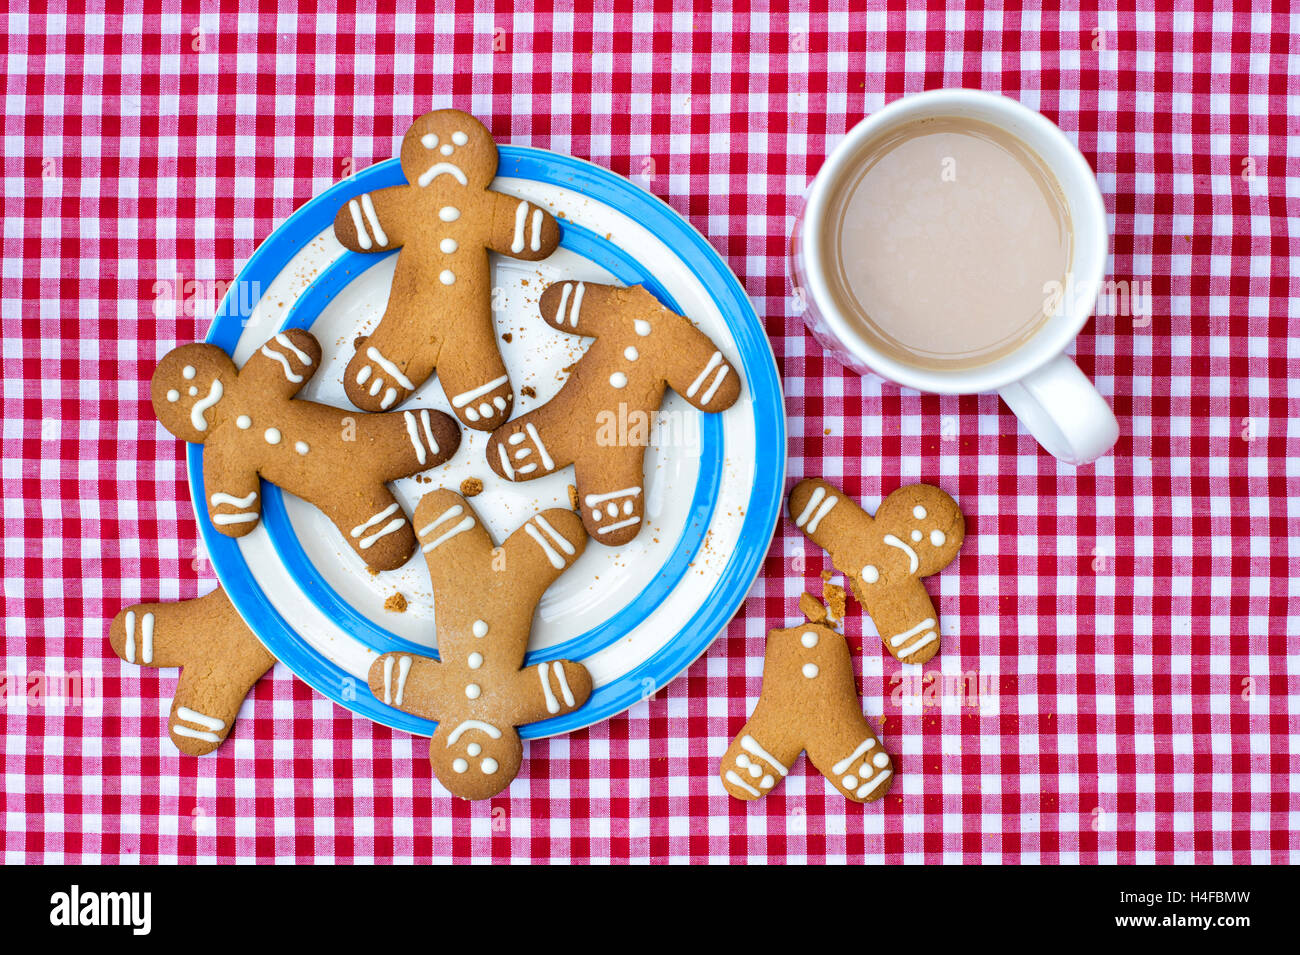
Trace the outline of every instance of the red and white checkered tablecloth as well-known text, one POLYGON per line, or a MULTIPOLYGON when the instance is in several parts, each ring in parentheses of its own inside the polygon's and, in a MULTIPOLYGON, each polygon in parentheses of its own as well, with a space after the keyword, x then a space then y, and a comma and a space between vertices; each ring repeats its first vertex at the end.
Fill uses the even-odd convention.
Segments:
POLYGON ((1300 439, 1288 429, 1300 410, 1295 229, 1300 213, 1300 16, 1212 12, 1205 1, 1177 13, 1000 13, 894 3, 877 12, 820 14, 641 12, 607 4, 592 18, 462 2, 377 16, 340 4, 226 2, 26 13, 12 6, 0 21, 4 89, 0 333, 3 362, 3 855, 4 862, 495 860, 631 861, 1280 862, 1300 860, 1300 493, 1300 439), (504 795, 480 805, 453 800, 430 775, 425 742, 354 717, 278 667, 255 688, 230 739, 209 758, 181 757, 164 734, 176 673, 123 665, 107 647, 106 622, 124 603, 197 596, 215 582, 199 543, 178 443, 154 421, 146 384, 161 354, 205 334, 216 289, 297 206, 356 168, 390 156, 412 117, 441 105, 475 112, 501 140, 573 153, 643 182, 707 235, 737 273, 764 321, 785 380, 790 480, 822 474, 871 506, 902 481, 935 481, 959 498, 971 528, 958 561, 929 583, 946 624, 943 653, 916 678, 886 656, 861 613, 850 614, 849 642, 860 648, 865 708, 896 758, 899 779, 883 805, 847 804, 802 760, 773 796, 749 805, 728 798, 716 777, 717 761, 758 696, 765 631, 797 621, 796 598, 831 564, 784 521, 746 605, 705 656, 655 698, 591 730, 530 745, 520 776, 504 795), (847 373, 821 353, 796 314, 783 256, 803 189, 836 139, 863 116, 910 91, 957 85, 1006 92, 1057 121, 1095 166, 1113 219, 1113 276, 1150 292, 1150 315, 1099 315, 1078 340, 1077 362, 1113 402, 1123 433, 1113 455, 1077 472, 1042 453, 995 396, 925 397, 847 373), (175 283, 200 314, 155 308, 175 283), (79 704, 35 694, 66 689, 80 678, 79 704))

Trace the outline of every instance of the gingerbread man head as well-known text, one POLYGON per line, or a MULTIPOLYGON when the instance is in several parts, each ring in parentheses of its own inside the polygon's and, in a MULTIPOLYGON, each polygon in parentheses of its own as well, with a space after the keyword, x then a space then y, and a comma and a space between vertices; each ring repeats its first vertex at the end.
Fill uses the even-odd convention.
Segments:
POLYGON ((209 344, 196 343, 179 347, 168 353, 159 364, 151 381, 151 399, 156 414, 166 429, 187 442, 203 443, 210 433, 212 420, 210 412, 223 398, 238 375, 238 371, 229 356, 219 347, 209 344))
POLYGON ((400 152, 400 163, 408 182, 419 187, 441 189, 456 187, 479 190, 487 188, 495 176, 498 163, 498 151, 490 133, 475 117, 457 110, 445 109, 427 113, 416 119, 404 136, 400 152))
POLYGON ((939 487, 913 484, 896 490, 883 501, 874 518, 833 485, 819 479, 807 479, 796 485, 789 496, 789 511, 798 528, 829 553, 835 566, 848 578, 859 601, 871 616, 889 653, 904 663, 923 663, 939 651, 939 625, 933 605, 920 580, 940 571, 954 559, 964 539, 965 521, 955 501, 939 487))
POLYGON ((466 498, 446 489, 426 494, 416 509, 414 522, 433 582, 439 660, 399 652, 380 655, 369 668, 369 687, 383 702, 440 723, 430 743, 430 761, 435 775, 453 794, 467 799, 486 799, 506 788, 518 772, 524 749, 515 727, 572 711, 584 703, 593 689, 590 675, 582 664, 565 660, 548 661, 522 669, 535 609, 546 588, 584 552, 587 534, 573 512, 554 508, 532 516, 498 548, 466 498))

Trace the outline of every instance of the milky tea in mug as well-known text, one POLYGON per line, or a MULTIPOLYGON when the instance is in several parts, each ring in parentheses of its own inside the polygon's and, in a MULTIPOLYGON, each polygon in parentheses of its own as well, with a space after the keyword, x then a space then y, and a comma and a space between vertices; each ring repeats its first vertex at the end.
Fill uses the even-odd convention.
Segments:
POLYGON ((936 116, 919 119, 889 130, 867 143, 848 165, 843 184, 826 209, 824 243, 828 291, 850 326, 876 349, 910 366, 953 371, 985 364, 1013 352, 1038 331, 1055 310, 1071 263, 1071 227, 1068 204, 1057 181, 1039 156, 1013 135, 989 123, 967 118, 936 116))

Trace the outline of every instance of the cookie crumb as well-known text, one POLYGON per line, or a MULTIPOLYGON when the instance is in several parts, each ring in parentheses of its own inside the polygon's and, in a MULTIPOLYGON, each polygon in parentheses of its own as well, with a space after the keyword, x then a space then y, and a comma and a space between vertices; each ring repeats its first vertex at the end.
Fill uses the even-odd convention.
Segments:
POLYGON ((847 596, 844 588, 824 580, 823 585, 823 599, 829 611, 829 615, 832 620, 841 621, 845 618, 847 602, 847 596))
POLYGON ((482 480, 471 477, 461 482, 460 491, 463 496, 468 498, 476 496, 482 492, 484 488, 482 480))
POLYGON ((524 386, 521 390, 522 395, 529 398, 535 398, 537 394, 535 390, 530 386, 524 386))
POLYGON ((408 605, 406 599, 402 593, 398 592, 388 597, 384 604, 384 610, 395 613, 402 613, 406 611, 408 605))
POLYGON ((502 340, 507 343, 511 343, 513 339, 512 333, 508 332, 502 334, 502 340))
POLYGON ((575 486, 571 484, 567 488, 569 500, 572 508, 575 512, 580 513, 578 493, 575 486))
POLYGON ((810 593, 804 592, 799 599, 799 606, 800 610, 810 623, 821 624, 827 620, 827 611, 824 605, 810 593))

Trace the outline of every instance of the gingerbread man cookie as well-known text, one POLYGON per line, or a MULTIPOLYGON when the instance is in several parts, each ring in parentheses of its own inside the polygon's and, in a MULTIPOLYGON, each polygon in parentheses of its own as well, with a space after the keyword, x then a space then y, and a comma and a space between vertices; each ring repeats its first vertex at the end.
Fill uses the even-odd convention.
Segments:
POLYGON ((116 656, 129 663, 158 668, 182 668, 169 719, 169 736, 181 752, 198 757, 215 750, 230 732, 241 705, 254 685, 276 662, 240 617, 221 588, 203 597, 177 603, 149 603, 133 605, 119 612, 110 625, 109 642, 116 656))
POLYGON ((585 551, 586 535, 575 513, 561 509, 546 510, 529 519, 496 550, 489 533, 467 500, 449 489, 426 494, 416 509, 415 521, 433 582, 439 660, 398 652, 383 654, 371 664, 368 686, 383 702, 440 723, 430 743, 430 761, 435 775, 452 794, 467 799, 487 799, 506 788, 518 772, 524 748, 515 727, 575 710, 586 702, 593 684, 584 665, 563 659, 522 668, 536 606, 548 586, 585 551))
POLYGON ((686 318, 667 309, 643 286, 626 288, 567 280, 548 287, 539 301, 542 318, 558 330, 595 339, 553 400, 494 431, 487 448, 488 462, 498 475, 512 481, 534 480, 574 463, 580 514, 592 540, 611 546, 626 544, 639 532, 644 514, 644 457, 653 421, 668 386, 701 411, 720 412, 732 406, 740 395, 740 377, 715 344, 686 318), (643 423, 636 436, 631 425, 623 437, 610 422, 643 423))
POLYGON ((402 141, 400 162, 408 183, 364 194, 348 202, 336 216, 334 231, 342 245, 356 252, 380 252, 400 248, 387 309, 377 327, 359 346, 345 373, 344 384, 349 400, 367 411, 382 411, 402 402, 436 371, 455 413, 467 427, 490 431, 509 418, 514 393, 497 344, 491 308, 491 278, 488 250, 530 262, 548 257, 559 245, 559 225, 549 213, 526 201, 489 189, 498 167, 498 151, 488 130, 468 113, 448 109, 426 113, 413 123, 402 141))
POLYGON ((954 499, 937 487, 920 484, 901 487, 884 499, 873 518, 835 486, 821 479, 806 479, 795 486, 789 495, 789 511, 797 526, 815 543, 829 552, 834 565, 847 577, 858 600, 874 621, 887 650, 902 663, 922 664, 940 651, 938 615, 920 579, 939 572, 954 559, 964 539, 965 521, 954 499))
POLYGON ((360 414, 293 397, 320 365, 321 349, 313 335, 295 328, 275 335, 238 370, 225 351, 210 343, 179 346, 163 358, 151 381, 152 404, 162 424, 182 440, 205 444, 203 468, 208 512, 217 531, 236 538, 249 533, 260 519, 260 477, 320 508, 337 526, 352 549, 372 570, 397 569, 415 552, 415 534, 386 483, 424 471, 448 460, 459 447, 460 433, 452 417, 428 408, 381 414, 360 414))
POLYGON ((783 777, 804 750, 812 763, 844 797, 857 802, 870 802, 885 796, 892 784, 892 761, 861 711, 849 649, 844 637, 825 625, 810 623, 798 627, 768 632, 760 697, 751 716, 724 755, 719 771, 725 790, 735 798, 750 801, 768 794, 783 777))

